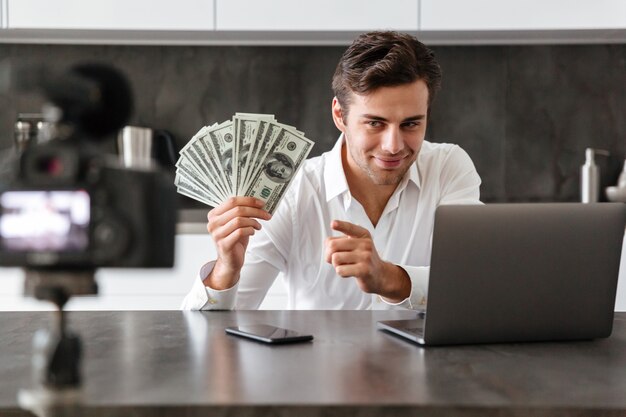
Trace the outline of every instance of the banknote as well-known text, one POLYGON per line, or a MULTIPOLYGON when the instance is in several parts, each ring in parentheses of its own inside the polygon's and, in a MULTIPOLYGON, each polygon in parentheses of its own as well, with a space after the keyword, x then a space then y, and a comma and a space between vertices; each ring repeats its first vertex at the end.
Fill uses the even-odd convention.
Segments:
MULTIPOLYGON (((259 138, 256 151, 250 169, 251 174, 256 173, 260 168, 268 153, 269 149, 276 139, 283 128, 279 123, 269 121, 263 132, 263 136, 259 138)), ((250 174, 246 182, 246 191, 249 187, 251 178, 250 174)))
POLYGON ((233 121, 226 121, 211 129, 208 129, 205 136, 199 138, 200 141, 204 141, 208 144, 207 148, 209 149, 208 162, 214 165, 219 172, 220 179, 228 193, 229 197, 236 195, 236 188, 233 184, 234 144, 233 121))
POLYGON ((206 135, 208 130, 217 127, 217 122, 212 125, 201 128, 181 150, 179 159, 176 164, 177 170, 177 174, 193 179, 196 184, 202 184, 211 191, 215 197, 215 201, 222 201, 230 195, 230 190, 224 188, 224 182, 220 180, 220 171, 214 164, 210 163, 211 159, 207 155, 206 147, 201 142, 206 135))
POLYGON ((257 131, 259 120, 256 118, 238 115, 233 116, 233 125, 235 141, 234 144, 234 152, 233 183, 235 187, 235 194, 239 195, 239 189, 242 188, 249 155, 252 147, 252 143, 257 131))
POLYGON ((274 212, 278 204, 282 199, 291 181, 299 168, 308 155, 314 143, 305 137, 285 128, 281 128, 256 172, 249 185, 244 195, 258 198, 265 201, 264 209, 270 213, 274 212))
POLYGON ((265 209, 271 213, 275 211, 300 167, 309 154, 314 144, 305 134, 294 127, 278 122, 273 114, 237 113, 230 120, 203 127, 193 136, 180 152, 180 156, 176 166, 175 184, 179 193, 214 207, 222 203, 231 196, 252 196, 265 201, 265 209))
POLYGON ((197 200, 209 205, 214 206, 219 205, 219 201, 214 199, 189 181, 187 181, 184 177, 178 176, 175 180, 178 192, 189 197, 197 200))
POLYGON ((209 188, 213 188, 214 193, 219 196, 228 197, 230 194, 229 190, 225 189, 223 184, 219 179, 219 172, 211 168, 206 164, 204 163, 206 156, 202 153, 197 153, 195 149, 189 149, 186 154, 181 155, 180 160, 180 165, 186 168, 190 168, 187 170, 194 173, 197 180, 204 183, 209 188))
POLYGON ((225 199, 225 195, 218 191, 215 186, 212 186, 212 181, 199 176, 192 165, 183 157, 181 157, 176 165, 177 170, 175 180, 175 185, 178 185, 180 181, 193 184, 201 189, 206 193, 212 197, 213 201, 220 201, 225 199))
MULTIPOLYGON (((238 176, 238 188, 245 190, 251 167, 255 157, 258 145, 261 141, 269 122, 276 121, 273 115, 246 113, 236 113, 233 120, 239 120, 243 121, 241 124, 247 123, 253 127, 250 132, 250 136, 246 138, 250 142, 243 145, 243 155, 237 157, 240 162, 241 160, 243 165, 238 171, 243 175, 238 176)), ((238 155, 241 153, 238 149, 238 155)))

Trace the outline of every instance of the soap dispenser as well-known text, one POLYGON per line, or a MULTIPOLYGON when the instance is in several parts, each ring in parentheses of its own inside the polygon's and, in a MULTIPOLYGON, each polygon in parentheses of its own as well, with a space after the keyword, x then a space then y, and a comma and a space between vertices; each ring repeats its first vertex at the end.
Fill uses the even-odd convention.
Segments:
POLYGON ((621 173, 618 178, 617 187, 619 188, 626 189, 626 160, 625 158, 623 169, 621 173))
POLYGON ((599 169, 595 162, 595 155, 609 156, 609 152, 605 150, 586 148, 585 153, 585 162, 581 169, 581 182, 580 186, 581 192, 581 201, 584 203, 593 203, 598 202, 600 182, 600 178, 599 169))

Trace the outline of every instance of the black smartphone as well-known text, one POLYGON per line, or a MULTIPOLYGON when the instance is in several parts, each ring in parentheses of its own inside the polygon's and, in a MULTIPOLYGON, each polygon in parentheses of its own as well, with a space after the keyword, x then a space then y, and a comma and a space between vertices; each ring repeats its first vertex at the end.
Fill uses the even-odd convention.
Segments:
POLYGON ((252 325, 243 325, 225 328, 226 333, 248 338, 258 341, 271 344, 279 344, 299 342, 309 341, 313 339, 312 335, 303 334, 290 330, 263 324, 256 324, 252 325))

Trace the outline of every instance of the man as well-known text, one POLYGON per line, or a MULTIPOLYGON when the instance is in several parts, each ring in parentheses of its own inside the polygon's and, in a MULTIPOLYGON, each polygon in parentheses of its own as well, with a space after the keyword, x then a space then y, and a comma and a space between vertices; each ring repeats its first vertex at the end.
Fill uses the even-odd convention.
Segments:
POLYGON ((426 302, 432 233, 436 206, 443 204, 479 204, 480 179, 468 155, 456 145, 431 143, 424 140, 430 106, 440 85, 441 73, 433 53, 413 37, 393 32, 371 32, 358 37, 340 59, 333 80, 332 118, 342 134, 332 150, 305 162, 273 216, 260 209, 262 202, 249 197, 234 197, 209 212, 207 228, 216 245, 218 258, 202 267, 199 278, 183 303, 184 309, 257 309, 276 276, 281 272, 288 291, 288 309, 376 309, 397 308, 424 309, 426 302))

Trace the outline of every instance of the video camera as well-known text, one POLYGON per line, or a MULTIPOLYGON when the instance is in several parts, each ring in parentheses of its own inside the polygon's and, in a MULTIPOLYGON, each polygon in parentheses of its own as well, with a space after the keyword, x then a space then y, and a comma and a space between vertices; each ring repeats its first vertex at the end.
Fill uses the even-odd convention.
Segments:
POLYGON ((130 169, 121 166, 114 155, 103 154, 96 144, 118 131, 128 120, 132 107, 131 90, 124 76, 113 68, 98 64, 81 64, 63 73, 53 74, 43 70, 12 71, 10 81, 18 91, 40 90, 51 104, 46 113, 51 114, 55 132, 53 141, 28 147, 20 156, 13 180, 0 189, 0 265, 50 270, 71 270, 101 267, 172 267, 174 259, 174 242, 177 204, 174 185, 170 177, 156 166, 150 169, 130 169))
POLYGON ((80 64, 60 74, 41 66, 0 66, 0 93, 11 88, 20 93, 41 92, 49 103, 43 108, 47 123, 52 127, 51 140, 41 144, 30 145, 14 160, 11 178, 0 178, 0 266, 22 266, 25 272, 24 292, 39 299, 53 302, 58 309, 55 327, 49 331, 39 330, 34 338, 34 389, 19 391, 18 400, 21 406, 40 415, 48 415, 48 409, 80 402, 81 373, 80 364, 82 345, 78 336, 67 329, 63 307, 73 295, 96 295, 95 269, 99 267, 173 267, 176 214, 176 196, 174 184, 169 175, 157 165, 139 168, 124 168, 114 155, 104 153, 97 144, 113 135, 128 121, 132 107, 132 96, 129 84, 121 73, 109 66, 97 64, 80 64))

